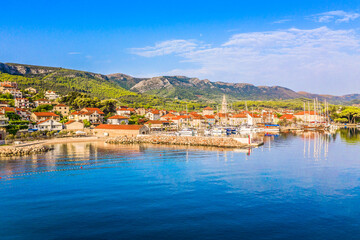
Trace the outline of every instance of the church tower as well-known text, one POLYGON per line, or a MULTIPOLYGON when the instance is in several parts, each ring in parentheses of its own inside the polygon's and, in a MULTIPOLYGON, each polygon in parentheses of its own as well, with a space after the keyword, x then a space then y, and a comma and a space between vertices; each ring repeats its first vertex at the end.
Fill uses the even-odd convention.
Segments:
POLYGON ((225 93, 223 96, 222 104, 221 113, 227 113, 228 109, 227 108, 227 103, 225 93))

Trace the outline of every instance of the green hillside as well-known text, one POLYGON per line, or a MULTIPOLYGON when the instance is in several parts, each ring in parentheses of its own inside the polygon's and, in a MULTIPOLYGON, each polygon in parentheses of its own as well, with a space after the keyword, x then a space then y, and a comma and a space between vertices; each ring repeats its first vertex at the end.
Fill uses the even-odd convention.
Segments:
POLYGON ((101 99, 108 98, 117 98, 128 95, 136 95, 136 93, 126 90, 116 84, 109 81, 106 76, 102 76, 102 75, 73 70, 57 68, 51 68, 51 70, 47 72, 35 74, 30 72, 23 75, 14 75, 6 73, 0 73, 0 81, 13 81, 18 83, 20 89, 24 89, 28 87, 33 87, 40 91, 43 90, 53 90, 62 94, 68 93, 72 91, 82 92, 101 99))

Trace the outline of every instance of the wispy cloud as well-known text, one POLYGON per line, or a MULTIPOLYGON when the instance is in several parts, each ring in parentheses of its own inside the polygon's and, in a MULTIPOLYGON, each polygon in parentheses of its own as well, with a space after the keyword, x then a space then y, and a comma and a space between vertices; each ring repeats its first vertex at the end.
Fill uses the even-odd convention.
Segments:
POLYGON ((280 24, 285 23, 291 21, 291 19, 282 19, 277 21, 271 22, 274 24, 280 24))
POLYGON ((194 64, 198 68, 174 69, 163 74, 185 75, 231 82, 247 82, 264 85, 281 85, 300 90, 313 90, 315 86, 323 92, 333 93, 346 88, 360 91, 360 85, 358 77, 360 73, 360 38, 355 30, 334 30, 324 27, 315 29, 305 30, 293 28, 285 30, 262 32, 255 32, 236 34, 219 46, 207 47, 198 46, 193 40, 177 40, 178 44, 170 44, 174 41, 168 41, 144 48, 137 48, 136 54, 147 57, 171 54, 182 57, 184 61, 194 64))
POLYGON ((77 55, 81 54, 81 52, 68 52, 69 55, 77 55))
POLYGON ((318 14, 312 16, 315 21, 322 23, 334 22, 339 23, 343 23, 355 20, 360 17, 360 14, 358 13, 353 13, 347 12, 340 10, 336 10, 338 11, 331 11, 318 14))
POLYGON ((182 40, 176 39, 178 40, 171 40, 165 41, 158 43, 155 44, 155 46, 150 46, 142 48, 134 48, 130 49, 130 52, 134 54, 146 57, 152 57, 165 55, 170 54, 174 54, 172 53, 179 54, 189 52, 201 47, 197 41, 193 40, 182 40))

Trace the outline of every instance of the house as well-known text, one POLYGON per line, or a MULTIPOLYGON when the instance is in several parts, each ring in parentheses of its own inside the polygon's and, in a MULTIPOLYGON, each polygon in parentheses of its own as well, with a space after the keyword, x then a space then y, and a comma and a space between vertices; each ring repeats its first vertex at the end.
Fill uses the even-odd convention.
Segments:
POLYGON ((208 106, 209 107, 204 108, 203 111, 203 115, 214 115, 214 109, 208 106))
POLYGON ((81 121, 77 121, 71 120, 65 123, 65 129, 71 131, 83 131, 84 129, 84 123, 81 121))
POLYGON ((37 107, 41 105, 50 105, 52 104, 50 100, 44 99, 39 99, 34 101, 35 107, 37 107))
POLYGON ((83 108, 81 111, 77 111, 73 112, 69 115, 69 119, 72 120, 78 121, 82 121, 86 120, 93 124, 100 124, 103 122, 104 114, 100 109, 96 108, 83 108))
POLYGON ((28 99, 26 98, 15 98, 14 103, 15 101, 15 107, 20 108, 30 108, 30 103, 28 99))
POLYGON ((57 94, 53 91, 49 91, 51 90, 45 92, 45 98, 49 99, 50 100, 55 100, 60 97, 59 96, 58 94, 57 94))
POLYGON ((31 87, 27 88, 24 90, 30 92, 28 93, 32 93, 36 94, 37 92, 38 91, 34 88, 31 87))
POLYGON ((41 131, 59 131, 63 129, 63 124, 55 120, 51 119, 47 119, 42 121, 41 121, 36 124, 36 128, 41 131))
POLYGON ((249 125, 256 125, 260 123, 262 123, 262 116, 259 114, 251 113, 249 113, 247 114, 248 118, 247 123, 249 125))
POLYGON ((168 121, 154 120, 150 120, 145 123, 145 126, 150 127, 148 128, 152 131, 161 131, 166 129, 164 128, 170 126, 170 123, 168 121))
POLYGON ((145 108, 137 108, 135 111, 137 115, 141 115, 142 116, 146 114, 146 112, 145 108))
POLYGON ((229 124, 232 126, 238 126, 242 125, 247 124, 248 118, 248 114, 244 113, 239 113, 234 115, 229 118, 229 124))
POLYGON ((0 91, 3 93, 5 93, 5 91, 10 90, 15 90, 18 88, 16 87, 15 87, 9 84, 6 84, 6 82, 1 82, 0 85, 1 83, 0 87, 0 91))
POLYGON ((60 121, 60 116, 52 112, 33 112, 30 117, 31 121, 38 122, 43 121, 48 119, 57 120, 55 121, 60 121))
POLYGON ((15 108, 15 110, 16 114, 17 114, 23 118, 21 119, 29 120, 31 115, 31 112, 27 109, 19 108, 15 108))
POLYGON ((84 112, 88 114, 89 114, 89 121, 93 124, 99 124, 103 123, 105 113, 98 108, 84 108, 80 110, 82 111, 80 112, 84 112))
POLYGON ((160 119, 162 121, 167 121, 171 120, 176 117, 176 116, 171 113, 168 113, 168 114, 161 116, 160 119))
POLYGON ((305 122, 323 122, 325 120, 324 116, 319 115, 317 112, 313 111, 304 111, 296 113, 294 115, 297 119, 302 121, 305 122))
POLYGON ((8 89, 2 92, 5 93, 9 93, 15 98, 22 98, 23 96, 22 92, 21 91, 14 88, 9 88, 11 89, 8 89))
POLYGON ((129 122, 129 118, 124 116, 116 115, 111 117, 110 116, 107 120, 107 123, 110 124, 118 125, 123 124, 128 124, 129 122))
POLYGON ((215 125, 216 121, 216 119, 214 115, 204 115, 204 119, 205 119, 207 124, 211 125, 215 125))
POLYGON ((136 136, 140 134, 147 134, 149 133, 149 129, 147 126, 143 125, 120 125, 102 124, 98 125, 100 126, 95 127, 94 131, 95 135, 100 136, 108 136, 112 137, 121 136, 136 136))
POLYGON ((83 121, 85 120, 90 122, 90 117, 91 113, 89 112, 79 111, 75 111, 71 113, 70 114, 68 117, 69 120, 79 121, 83 121))
POLYGON ((190 122, 192 127, 200 128, 204 127, 204 126, 206 123, 206 119, 202 116, 195 116, 191 118, 191 122, 190 122))
POLYGON ((159 120, 160 118, 160 111, 158 110, 152 110, 145 114, 145 116, 150 120, 159 120))
POLYGON ((130 116, 133 111, 134 113, 134 109, 132 108, 123 107, 121 108, 117 108, 116 110, 116 114, 122 116, 130 116))
POLYGON ((171 119, 171 123, 172 122, 178 126, 176 127, 180 127, 186 125, 190 125, 190 123, 191 117, 187 115, 180 115, 182 116, 177 116, 171 119))
POLYGON ((55 113, 55 111, 60 113, 60 114, 64 116, 68 116, 69 115, 70 107, 64 104, 59 104, 55 106, 54 106, 53 110, 55 113))
POLYGON ((0 127, 6 127, 8 124, 9 119, 10 118, 6 117, 6 112, 4 108, 0 110, 0 127))
POLYGON ((0 85, 1 87, 6 85, 9 86, 10 86, 16 89, 18 88, 18 84, 16 82, 4 81, 5 82, 0 82, 0 85))
POLYGON ((217 113, 215 116, 216 120, 220 123, 218 124, 225 125, 229 124, 229 114, 227 113, 217 113))

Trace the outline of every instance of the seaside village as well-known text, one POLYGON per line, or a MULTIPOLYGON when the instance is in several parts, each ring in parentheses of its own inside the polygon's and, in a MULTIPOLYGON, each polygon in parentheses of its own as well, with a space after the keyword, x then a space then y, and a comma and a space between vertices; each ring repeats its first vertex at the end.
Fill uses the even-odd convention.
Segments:
POLYGON ((74 136, 81 135, 89 135, 101 137, 110 137, 144 135, 153 135, 157 134, 177 136, 236 136, 256 132, 262 132, 275 133, 280 131, 279 121, 284 121, 288 122, 287 126, 300 130, 298 122, 304 123, 303 128, 313 129, 325 126, 328 120, 324 112, 306 111, 295 112, 291 110, 279 110, 267 109, 256 111, 246 109, 236 112, 229 109, 225 95, 224 94, 220 110, 207 107, 197 112, 178 111, 159 109, 132 108, 125 106, 118 106, 114 112, 106 116, 100 108, 86 108, 74 109, 64 104, 58 103, 59 93, 49 90, 44 93, 44 98, 34 100, 30 100, 28 93, 36 94, 38 89, 30 88, 20 91, 16 82, 1 82, 0 89, 1 94, 10 94, 13 98, 13 104, 5 101, 0 102, 0 140, 15 139, 32 136, 47 135, 70 134, 74 136), (138 125, 132 124, 128 121, 133 114, 143 117, 144 121, 138 125), (40 107, 41 111, 36 111, 40 107), (313 123, 321 123, 321 125, 313 123))

